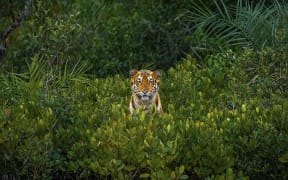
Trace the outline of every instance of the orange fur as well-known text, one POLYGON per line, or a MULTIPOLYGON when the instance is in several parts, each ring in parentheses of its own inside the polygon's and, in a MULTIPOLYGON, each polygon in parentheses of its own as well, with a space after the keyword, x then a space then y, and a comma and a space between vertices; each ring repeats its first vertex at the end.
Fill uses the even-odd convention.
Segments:
POLYGON ((131 113, 132 114, 134 110, 143 108, 146 112, 148 112, 153 108, 155 107, 157 112, 161 114, 163 113, 162 108, 162 106, 159 93, 158 92, 159 85, 160 81, 160 71, 141 70, 137 70, 133 69, 134 70, 130 70, 130 85, 132 93, 130 103, 129 109, 131 113))

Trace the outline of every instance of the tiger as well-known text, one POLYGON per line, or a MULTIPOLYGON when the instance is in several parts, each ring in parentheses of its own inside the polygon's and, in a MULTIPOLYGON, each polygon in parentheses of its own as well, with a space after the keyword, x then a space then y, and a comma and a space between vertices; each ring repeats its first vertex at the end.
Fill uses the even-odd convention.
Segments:
POLYGON ((163 114, 162 106, 159 93, 158 92, 159 85, 160 81, 160 71, 158 70, 154 71, 146 70, 139 70, 133 69, 129 71, 130 79, 130 85, 132 93, 130 101, 129 109, 131 114, 137 109, 143 109, 146 111, 145 112, 149 113, 151 109, 156 108, 156 112, 162 114, 163 114))

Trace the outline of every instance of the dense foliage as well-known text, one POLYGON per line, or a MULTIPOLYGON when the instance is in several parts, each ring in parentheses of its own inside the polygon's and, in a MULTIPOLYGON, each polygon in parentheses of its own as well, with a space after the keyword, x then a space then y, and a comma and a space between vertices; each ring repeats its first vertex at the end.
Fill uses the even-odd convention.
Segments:
MULTIPOLYGON (((130 91, 128 79, 118 76, 102 79, 85 77, 83 73, 84 66, 75 66, 74 72, 66 72, 55 68, 47 70, 45 61, 38 57, 34 57, 28 73, 2 75, 0 100, 2 107, 0 113, 1 119, 0 143, 1 175, 8 177, 43 178, 83 177, 128 179, 149 177, 153 179, 186 179, 207 177, 212 178, 261 178, 268 177, 277 179, 287 177, 288 167, 288 128, 287 124, 288 106, 287 81, 283 82, 277 78, 273 79, 279 73, 284 71, 276 68, 271 69, 268 63, 255 64, 255 56, 268 62, 270 57, 286 58, 287 52, 285 56, 277 51, 269 50, 256 54, 247 49, 242 55, 229 51, 211 56, 206 58, 205 64, 197 65, 195 60, 189 56, 181 63, 162 75, 161 94, 165 113, 162 117, 156 114, 150 115, 140 112, 132 116, 128 112, 128 107, 130 91), (250 68, 259 67, 259 71, 252 73, 246 67, 247 63, 250 68)), ((287 73, 287 63, 285 71, 287 73)))
MULTIPOLYGON (((0 178, 7 179, 199 179, 288 179, 288 44, 288 14, 287 1, 274 1, 256 2, 223 0, 202 2, 197 0, 182 1, 164 0, 155 1, 149 0, 127 1, 81 0, 41 1, 34 0, 29 14, 19 27, 12 32, 7 40, 7 53, 0 66, 0 178), (129 114, 128 107, 130 96, 128 73, 130 68, 162 69, 160 92, 164 115, 150 114, 140 111, 133 115, 129 114)), ((17 1, 3 0, 0 4, 0 27, 0 34, 19 16, 26 1, 22 0, 17 1)))
MULTIPOLYGON (((24 20, 19 28, 12 32, 7 40, 8 48, 7 54, 1 65, 3 71, 23 72, 27 71, 27 64, 31 64, 31 58, 36 54, 44 55, 49 63, 61 66, 67 62, 74 64, 80 61, 88 63, 90 68, 89 72, 101 77, 118 74, 125 74, 131 68, 160 68, 166 71, 177 63, 188 54, 193 54, 199 61, 204 59, 206 55, 229 49, 240 49, 249 47, 259 50, 268 47, 279 47, 287 42, 287 27, 288 12, 287 3, 272 1, 275 3, 246 3, 242 0, 237 2, 224 0, 218 1, 208 1, 204 3, 200 1, 153 1, 149 0, 131 1, 105 1, 101 0, 73 1, 61 0, 63 1, 34 1, 28 17, 24 20)), ((4 25, 0 27, 0 33, 20 14, 25 1, 21 0, 20 3, 3 1, 5 11, 1 12, 0 23, 4 25)))

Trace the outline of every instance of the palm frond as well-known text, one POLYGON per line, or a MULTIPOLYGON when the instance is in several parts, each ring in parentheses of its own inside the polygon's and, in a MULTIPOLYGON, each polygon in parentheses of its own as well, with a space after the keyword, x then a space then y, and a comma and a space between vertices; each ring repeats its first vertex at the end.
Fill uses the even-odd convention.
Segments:
POLYGON ((197 34, 202 31, 207 37, 216 40, 213 42, 222 42, 219 44, 210 44, 209 47, 213 47, 217 49, 222 49, 222 47, 237 48, 249 47, 256 49, 261 49, 267 46, 271 46, 275 45, 275 37, 278 31, 283 27, 288 28, 288 3, 281 3, 276 0, 274 2, 271 6, 266 6, 263 1, 253 6, 249 1, 242 0, 238 0, 236 6, 228 7, 223 0, 214 1, 216 9, 210 9, 204 2, 199 0, 200 1, 193 1, 192 8, 188 10, 188 14, 186 17, 188 22, 194 25, 194 31, 197 34))

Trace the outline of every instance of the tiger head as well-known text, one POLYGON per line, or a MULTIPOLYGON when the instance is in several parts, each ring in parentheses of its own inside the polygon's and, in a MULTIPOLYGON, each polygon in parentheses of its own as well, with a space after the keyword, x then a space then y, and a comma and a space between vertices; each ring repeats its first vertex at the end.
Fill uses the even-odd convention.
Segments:
POLYGON ((160 71, 158 70, 154 71, 146 70, 137 70, 133 69, 129 72, 131 79, 130 78, 132 94, 133 92, 139 100, 144 101, 148 101, 152 99, 158 92, 158 89, 160 81, 160 71))

